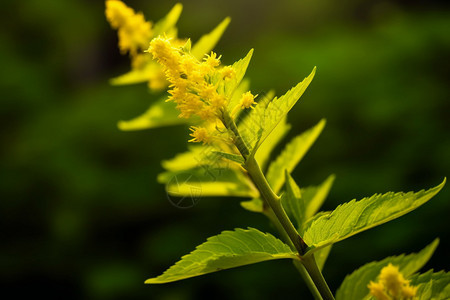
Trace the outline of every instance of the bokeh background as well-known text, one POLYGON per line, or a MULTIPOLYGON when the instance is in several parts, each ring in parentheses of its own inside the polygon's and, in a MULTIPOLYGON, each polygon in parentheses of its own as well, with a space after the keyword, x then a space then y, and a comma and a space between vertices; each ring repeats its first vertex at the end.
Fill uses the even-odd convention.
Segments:
MULTIPOLYGON (((160 161, 186 149, 187 127, 180 126, 135 132, 119 132, 116 121, 137 116, 158 96, 149 94, 146 85, 112 87, 107 80, 128 70, 128 58, 119 54, 116 34, 105 21, 103 1, 6 0, 2 2, 0 25, 1 157, 0 198, 1 228, 0 273, 4 293, 12 292, 15 300, 38 295, 53 299, 309 299, 310 295, 289 261, 268 262, 160 286, 143 285, 144 280, 158 274, 208 237, 223 230, 251 226, 267 231, 274 231, 263 217, 240 209, 238 198, 203 198, 193 209, 179 210, 168 202, 162 185, 155 180, 161 170, 160 161)), ((254 91, 261 93, 273 88, 280 94, 307 76, 314 66, 319 67, 314 81, 288 118, 293 125, 290 136, 305 130, 323 118, 328 120, 325 131, 293 174, 301 185, 317 184, 333 172, 338 177, 324 208, 331 209, 343 202, 380 192, 417 190, 434 186, 450 175, 450 108, 449 95, 450 61, 450 14, 448 1, 336 1, 190 0, 184 2, 184 10, 178 24, 180 36, 197 39, 227 16, 232 16, 232 22, 216 49, 227 64, 243 57, 250 48, 256 48, 248 73, 254 91)), ((417 251, 439 236, 441 243, 434 257, 424 269, 449 270, 449 237, 450 189, 448 185, 436 198, 417 210, 399 219, 335 245, 323 272, 332 289, 336 290, 345 275, 367 262, 406 252, 417 251)), ((157 20, 167 13, 176 1, 130 1, 126 4, 144 12, 148 20, 157 20)))

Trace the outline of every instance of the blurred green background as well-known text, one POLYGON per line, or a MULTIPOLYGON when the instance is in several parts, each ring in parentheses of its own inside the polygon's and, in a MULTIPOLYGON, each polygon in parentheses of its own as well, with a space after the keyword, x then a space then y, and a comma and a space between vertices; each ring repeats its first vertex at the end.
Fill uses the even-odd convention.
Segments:
MULTIPOLYGON (((160 161, 186 149, 187 127, 181 126, 136 132, 120 132, 115 125, 118 120, 131 118, 141 113, 157 96, 149 94, 146 85, 112 87, 107 80, 128 70, 128 58, 119 55, 116 34, 105 21, 103 1, 6 0, 2 2, 0 23, 1 157, 1 227, 0 272, 2 285, 18 299, 38 295, 53 299, 305 299, 312 298, 289 261, 268 262, 160 286, 143 285, 144 280, 158 274, 208 237, 223 230, 251 226, 267 231, 274 231, 263 217, 240 209, 238 198, 203 198, 193 209, 178 210, 168 202, 162 185, 157 184, 156 177, 161 170, 160 161)), ((184 11, 178 24, 180 36, 196 40, 229 15, 233 20, 216 50, 228 64, 244 56, 251 47, 256 50, 248 72, 253 91, 262 93, 273 88, 279 95, 308 75, 314 66, 319 67, 314 81, 288 118, 293 125, 290 136, 305 130, 323 118, 328 120, 325 131, 293 174, 301 185, 317 184, 332 172, 338 177, 324 208, 331 209, 343 202, 380 192, 417 190, 434 186, 450 175, 450 107, 449 96, 450 62, 450 11, 447 1, 295 1, 285 0, 217 1, 184 1, 184 11)), ((335 245, 323 272, 332 290, 336 290, 345 275, 366 262, 405 252, 417 251, 437 237, 442 239, 435 256, 424 269, 449 269, 449 236, 450 190, 448 185, 435 199, 404 217, 335 245)), ((144 12, 148 20, 157 20, 167 13, 176 1, 130 1, 126 4, 144 12)))

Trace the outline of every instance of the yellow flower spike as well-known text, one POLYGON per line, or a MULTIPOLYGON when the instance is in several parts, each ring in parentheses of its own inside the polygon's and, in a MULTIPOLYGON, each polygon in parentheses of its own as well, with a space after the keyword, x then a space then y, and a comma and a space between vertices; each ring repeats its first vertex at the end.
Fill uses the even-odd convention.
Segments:
POLYGON ((379 283, 374 283, 376 282, 371 281, 368 287, 370 290, 370 294, 374 296, 377 300, 391 300, 390 297, 387 296, 384 290, 384 288, 383 284, 379 283))
POLYGON ((257 103, 253 100, 259 95, 254 96, 249 90, 248 92, 244 93, 241 98, 240 105, 242 109, 249 108, 253 108, 253 106, 251 106, 256 104, 257 103))
POLYGON ((120 51, 123 53, 129 52, 133 56, 137 55, 138 51, 146 49, 152 36, 151 23, 146 21, 142 13, 137 13, 131 8, 125 5, 122 1, 116 0, 107 0, 105 3, 106 7, 105 12, 106 17, 109 22, 111 27, 118 30, 119 44, 120 51))
POLYGON ((213 136, 211 136, 209 132, 206 128, 202 127, 191 126, 190 129, 193 132, 189 135, 193 137, 193 139, 187 141, 190 142, 201 142, 204 144, 208 144, 212 142, 213 136))
POLYGON ((388 264, 388 266, 384 267, 381 271, 379 278, 381 283, 385 286, 389 293, 396 297, 400 295, 401 295, 402 291, 403 285, 408 283, 400 272, 398 267, 391 264, 388 264))

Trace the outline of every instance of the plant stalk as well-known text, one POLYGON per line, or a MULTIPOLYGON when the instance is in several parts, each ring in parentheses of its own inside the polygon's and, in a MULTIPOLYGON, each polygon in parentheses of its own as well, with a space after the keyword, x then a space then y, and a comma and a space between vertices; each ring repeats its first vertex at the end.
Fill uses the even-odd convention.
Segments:
POLYGON ((253 182, 259 191, 262 197, 271 210, 274 215, 275 224, 282 232, 282 236, 287 236, 290 241, 288 244, 296 249, 303 265, 304 266, 296 266, 316 299, 317 300, 334 300, 334 297, 317 265, 313 254, 303 258, 307 248, 307 245, 300 236, 282 206, 280 197, 274 192, 270 186, 259 165, 242 138, 234 121, 226 110, 222 110, 222 123, 235 134, 235 144, 239 151, 246 161, 244 166, 253 182), (311 280, 314 284, 315 288, 311 286, 311 280))
MULTIPOLYGON (((314 298, 316 300, 323 300, 323 299, 320 293, 305 268, 302 264, 302 262, 297 260, 293 260, 294 265, 300 274, 314 298)), ((283 241, 294 251, 296 251, 295 247, 284 229, 272 210, 269 207, 264 213, 272 223, 277 229, 280 234, 283 241)))
POLYGON ((256 186, 260 192, 263 199, 267 202, 268 206, 272 209, 276 217, 280 223, 294 245, 297 251, 300 255, 304 255, 307 246, 303 240, 300 236, 292 223, 286 213, 281 204, 281 199, 274 193, 261 170, 257 162, 253 156, 249 156, 246 162, 245 167, 256 186))
POLYGON ((334 300, 334 297, 327 284, 320 270, 317 265, 316 261, 314 257, 314 253, 305 257, 302 257, 302 263, 308 273, 311 277, 320 293, 324 299, 328 300, 329 299, 334 300))

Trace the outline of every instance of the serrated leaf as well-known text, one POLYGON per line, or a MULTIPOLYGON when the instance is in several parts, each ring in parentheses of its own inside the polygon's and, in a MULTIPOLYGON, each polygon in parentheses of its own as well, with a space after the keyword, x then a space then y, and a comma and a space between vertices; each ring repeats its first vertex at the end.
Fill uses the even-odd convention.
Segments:
POLYGON ((240 155, 239 155, 228 153, 218 151, 214 151, 212 152, 224 158, 237 163, 240 164, 244 164, 245 162, 244 158, 240 155))
POLYGON ((317 125, 297 136, 290 141, 282 152, 277 158, 277 159, 270 164, 266 176, 267 180, 275 193, 279 192, 284 183, 285 176, 282 175, 286 169, 290 174, 296 166, 319 136, 325 125, 325 120, 321 120, 317 125))
POLYGON ((264 170, 270 157, 270 155, 279 142, 283 139, 290 129, 291 125, 287 123, 287 118, 285 117, 276 127, 263 143, 261 145, 259 149, 255 154, 255 158, 259 164, 262 170, 264 170))
POLYGON ((246 56, 233 64, 232 67, 234 69, 235 73, 235 77, 225 82, 224 89, 225 95, 228 99, 232 98, 234 92, 239 85, 243 78, 245 74, 253 53, 253 49, 251 49, 246 56))
POLYGON ((359 201, 353 200, 339 206, 332 212, 315 219, 305 231, 303 237, 311 253, 322 247, 332 244, 345 239, 363 231, 382 224, 399 217, 415 209, 428 201, 441 190, 445 183, 445 179, 441 184, 428 190, 422 190, 416 193, 412 192, 406 193, 395 193, 377 194, 371 197, 363 199, 359 201))
POLYGON ((158 176, 158 182, 166 184, 166 190, 170 195, 180 197, 191 196, 195 193, 195 197, 218 196, 251 197, 256 197, 260 195, 250 180, 239 170, 228 168, 215 168, 207 165, 195 168, 176 172, 167 172, 163 173, 158 176))
POLYGON ((425 265, 431 257, 439 243, 438 238, 418 253, 413 253, 408 255, 404 255, 388 257, 382 260, 369 263, 361 267, 346 277, 337 291, 336 296, 336 300, 359 299, 363 299, 368 296, 369 292, 367 285, 372 281, 376 281, 378 276, 383 268, 387 266, 390 263, 399 267, 400 272, 407 278, 425 265))
POLYGON ((295 253, 285 244, 271 235, 263 233, 256 229, 250 228, 248 230, 238 229, 231 231, 225 231, 218 235, 211 237, 204 243, 200 245, 192 252, 184 257, 161 275, 147 280, 146 283, 155 284, 167 283, 222 270, 241 266, 270 260, 281 259, 298 259, 295 253))
POLYGON ((422 274, 416 274, 409 278, 411 280, 410 284, 417 287, 417 291, 416 295, 417 299, 438 300, 446 299, 450 299, 450 273, 442 271, 438 272, 434 272, 431 270, 427 272, 422 274))
POLYGON ((205 54, 209 53, 216 45, 225 31, 229 24, 231 19, 227 17, 215 28, 209 33, 202 36, 200 39, 192 48, 191 54, 197 58, 197 59, 201 60, 205 54))
POLYGON ((124 131, 141 130, 171 125, 183 124, 187 123, 188 119, 180 118, 178 117, 179 111, 175 108, 175 104, 172 102, 166 102, 164 97, 151 104, 150 108, 145 112, 141 115, 131 120, 127 121, 119 121, 118 124, 119 129, 124 131))
POLYGON ((265 113, 263 117, 264 121, 262 122, 260 127, 261 133, 258 139, 252 142, 249 146, 251 150, 252 154, 255 154, 261 143, 265 140, 278 124, 287 114, 297 102, 304 92, 312 80, 315 74, 316 68, 314 68, 310 75, 301 82, 291 89, 285 94, 278 98, 273 99, 265 108, 265 113))
POLYGON ((153 28, 153 36, 158 37, 156 36, 162 35, 173 28, 176 24, 181 14, 183 8, 182 4, 178 3, 169 11, 169 12, 166 16, 157 22, 153 28))

